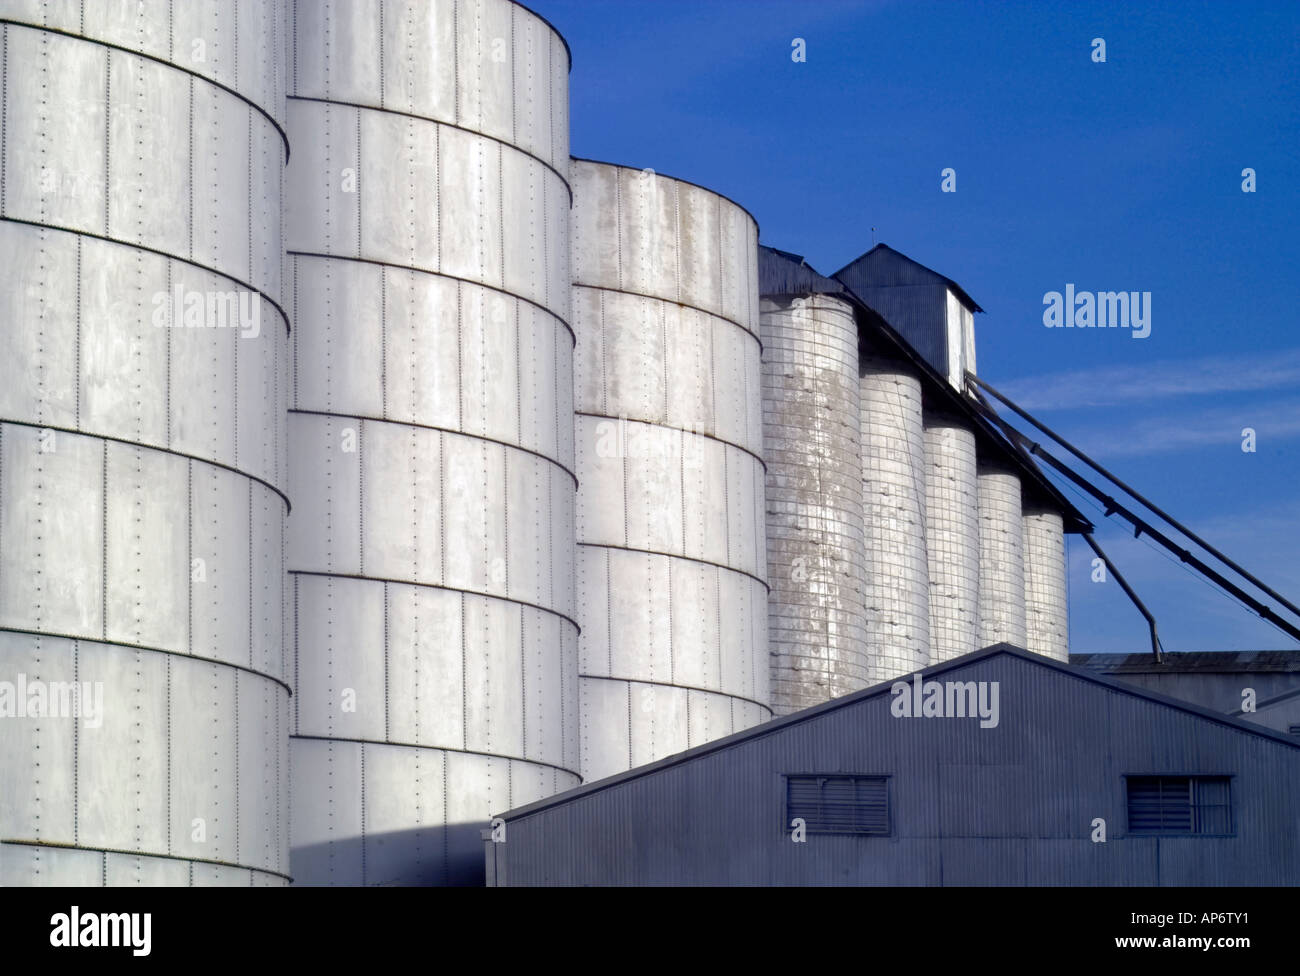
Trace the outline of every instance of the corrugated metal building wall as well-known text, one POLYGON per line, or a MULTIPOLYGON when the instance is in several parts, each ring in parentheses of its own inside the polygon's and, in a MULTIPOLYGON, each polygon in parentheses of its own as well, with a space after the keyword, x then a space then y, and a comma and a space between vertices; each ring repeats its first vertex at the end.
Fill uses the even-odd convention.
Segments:
POLYGON ((756 223, 741 207, 708 190, 652 172, 576 159, 571 169, 574 192, 572 247, 574 324, 577 335, 575 435, 579 492, 577 521, 583 776, 596 779, 756 724, 770 716, 761 448, 756 223))
POLYGON ((294 504, 289 547, 294 622, 293 874, 306 884, 472 883, 482 877, 477 833, 493 809, 550 794, 578 783, 576 635, 573 589, 575 479, 572 438, 572 332, 569 325, 567 55, 562 39, 542 20, 507 0, 415 2, 297 3, 288 128, 294 149, 286 219, 295 331, 290 465, 294 504))
POLYGON ((103 708, 99 717, 8 718, 0 736, 0 885, 280 884, 287 878, 285 737, 289 691, 284 671, 281 532, 285 515, 284 412, 287 321, 281 310, 280 185, 287 148, 283 131, 282 4, 54 4, 6 0, 0 3, 5 135, 0 169, 0 234, 6 259, 0 267, 0 360, 18 365, 0 386, 0 674, 15 684, 79 683, 103 708))
POLYGON ((1294 885, 1300 877, 1300 839, 1293 827, 1300 812, 1300 743, 1181 703, 1157 700, 1143 692, 1023 652, 998 649, 925 672, 933 681, 998 682, 998 723, 982 728, 978 718, 894 717, 889 685, 859 693, 639 771, 507 815, 507 843, 485 845, 497 884, 976 885, 1294 885), (1154 774, 1231 776, 1232 835, 1153 836, 1133 832, 1127 825, 1125 776, 1154 774), (785 812, 785 775, 837 773, 888 776, 889 835, 810 834, 797 844, 785 812), (1092 842, 1097 818, 1106 821, 1106 843, 1092 842))

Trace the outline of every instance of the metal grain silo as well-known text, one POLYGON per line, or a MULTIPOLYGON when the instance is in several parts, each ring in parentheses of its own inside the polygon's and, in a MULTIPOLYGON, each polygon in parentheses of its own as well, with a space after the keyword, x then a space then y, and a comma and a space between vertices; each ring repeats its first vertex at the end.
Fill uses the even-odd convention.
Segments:
POLYGON ((0 360, 7 368, 0 393, 0 683, 37 714, 4 719, 0 743, 0 885, 281 884, 287 879, 287 682, 283 658, 282 531, 286 508, 283 418, 288 321, 281 310, 280 186, 287 148, 282 127, 284 10, 282 4, 57 4, 0 2, 4 113, 0 182, 0 360))
POLYGON ((864 611, 863 499, 858 368, 858 331, 851 304, 830 294, 763 297, 761 304, 763 433, 766 483, 767 574, 771 587, 768 613, 772 668, 772 703, 775 714, 787 714, 865 687, 871 679, 864 611))
POLYGON ((930 572, 927 553, 927 470, 921 382, 913 369, 901 361, 863 351, 861 359, 860 393, 864 535, 866 559, 864 600, 867 643, 872 659, 872 680, 883 681, 926 667, 930 662, 930 572))
POLYGON ((1021 484, 1019 476, 1007 467, 981 460, 978 465, 977 480, 980 552, 979 605, 979 648, 1005 642, 1024 648, 1026 636, 1021 484))
POLYGON ((979 628, 980 552, 976 451, 974 434, 964 421, 954 416, 929 412, 925 417, 926 499, 926 532, 930 587, 931 663, 937 663, 978 649, 979 628))
POLYGON ((741 207, 706 189, 647 171, 575 159, 571 168, 574 196, 572 249, 577 467, 579 482, 577 529, 583 776, 597 779, 755 724, 769 717, 760 367, 755 222, 741 207))
POLYGON ((311 884, 461 883, 482 880, 481 830, 492 813, 578 784, 577 629, 574 618, 574 473, 568 217, 567 48, 545 21, 507 0, 361 0, 296 6, 288 125, 293 146, 286 228, 296 326, 289 472, 295 505, 289 536, 294 642, 292 857, 295 881, 311 884))
POLYGON ((1026 506, 1023 518, 1023 527, 1026 627, 1027 631, 1025 647, 1031 651, 1063 661, 1068 661, 1068 607, 1065 540, 1062 514, 1052 508, 1026 506))

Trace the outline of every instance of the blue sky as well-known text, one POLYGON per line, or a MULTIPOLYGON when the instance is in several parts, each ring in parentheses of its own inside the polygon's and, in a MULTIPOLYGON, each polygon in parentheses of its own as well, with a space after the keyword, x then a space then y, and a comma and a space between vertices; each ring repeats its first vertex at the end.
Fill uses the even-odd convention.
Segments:
MULTIPOLYGON (((532 0, 571 43, 572 152, 679 176, 723 192, 756 214, 763 243, 804 254, 823 273, 833 272, 872 245, 872 235, 961 283, 987 313, 976 317, 979 372, 1288 597, 1300 604, 1300 339, 1297 335, 1297 220, 1300 216, 1300 3, 1063 4, 777 0, 532 0), (1043 295, 1071 282, 1080 290, 1151 291, 1151 335, 1135 340, 1124 330, 1048 330, 1042 325, 1043 295), (939 192, 943 168, 955 168, 957 193, 939 192), (1241 170, 1256 170, 1257 192, 1243 194, 1241 170), (1105 38, 1107 63, 1091 61, 1094 37, 1105 38), (807 62, 791 61, 792 39, 806 40, 807 62), (1256 430, 1257 451, 1241 451, 1244 427, 1256 430)), ((1098 538, 1153 610, 1167 650, 1286 648, 1296 643, 1078 499, 1098 526, 1098 538)), ((1091 583, 1087 546, 1071 543, 1072 649, 1079 652, 1145 650, 1145 626, 1114 583, 1091 583)))

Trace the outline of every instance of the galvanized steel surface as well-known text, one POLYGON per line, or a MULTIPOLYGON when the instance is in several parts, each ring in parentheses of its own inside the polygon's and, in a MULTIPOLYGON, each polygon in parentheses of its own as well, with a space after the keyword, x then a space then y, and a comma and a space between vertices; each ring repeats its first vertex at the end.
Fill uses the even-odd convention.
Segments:
POLYGON ((742 208, 705 189, 647 171, 576 159, 570 169, 574 195, 572 243, 575 352, 578 585, 583 776, 596 779, 754 724, 768 717, 768 687, 762 445, 756 282, 757 229, 742 208))
POLYGON ((930 663, 930 574, 927 551, 927 465, 920 380, 904 363, 864 353, 861 358, 860 398, 865 567, 865 616, 868 650, 872 660, 872 683, 924 668, 930 663))
POLYGON ((979 595, 979 647, 1005 642, 1024 648, 1026 641, 1025 604, 1025 584, 1022 519, 1021 484, 1016 474, 1001 467, 980 463, 977 471, 980 554, 979 595))
POLYGON ((1055 511, 1035 508, 1024 511, 1023 523, 1026 622, 1027 626, 1026 649, 1063 661, 1068 660, 1068 601, 1065 541, 1061 515, 1055 511))
POLYGON ((858 334, 851 306, 830 295, 812 294, 798 297, 762 298, 764 455, 767 462, 766 493, 768 576, 772 589, 768 607, 772 670, 772 704, 776 714, 786 714, 865 687, 871 677, 864 613, 864 563, 861 446, 859 423, 858 334))
POLYGON ((978 649, 979 643, 979 597, 980 547, 979 538, 976 449, 973 433, 959 420, 940 415, 925 417, 926 501, 926 533, 930 586, 930 662, 938 663, 978 649))
POLYGON ((478 832, 492 809, 547 795, 579 782, 574 591, 574 459, 568 241, 567 57, 562 41, 542 20, 506 0, 416 2, 297 4, 287 125, 293 149, 285 219, 295 322, 289 565, 293 580, 294 662, 292 857, 295 881, 307 884, 474 883, 482 878, 478 832))
POLYGON ((276 3, 207 7, 1 2, 5 131, 1 168, 0 360, 11 367, 0 387, 0 680, 50 690, 61 714, 5 720, 0 735, 0 884, 281 884, 287 877, 287 680, 283 655, 282 530, 286 507, 284 407, 288 360, 281 291, 280 188, 286 149, 282 133, 284 5, 276 3), (80 699, 62 698, 54 683, 78 683, 80 699), (80 718, 61 711, 75 700, 80 718))

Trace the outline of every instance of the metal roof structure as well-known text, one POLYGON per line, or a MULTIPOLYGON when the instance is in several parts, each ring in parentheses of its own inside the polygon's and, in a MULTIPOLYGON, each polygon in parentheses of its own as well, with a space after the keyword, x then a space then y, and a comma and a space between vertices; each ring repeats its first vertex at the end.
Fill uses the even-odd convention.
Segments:
POLYGON ((952 279, 920 263, 883 243, 879 243, 832 275, 835 279, 846 282, 850 288, 854 287, 855 279, 861 277, 869 268, 877 286, 903 286, 934 283, 943 283, 972 312, 985 312, 963 288, 952 279))

